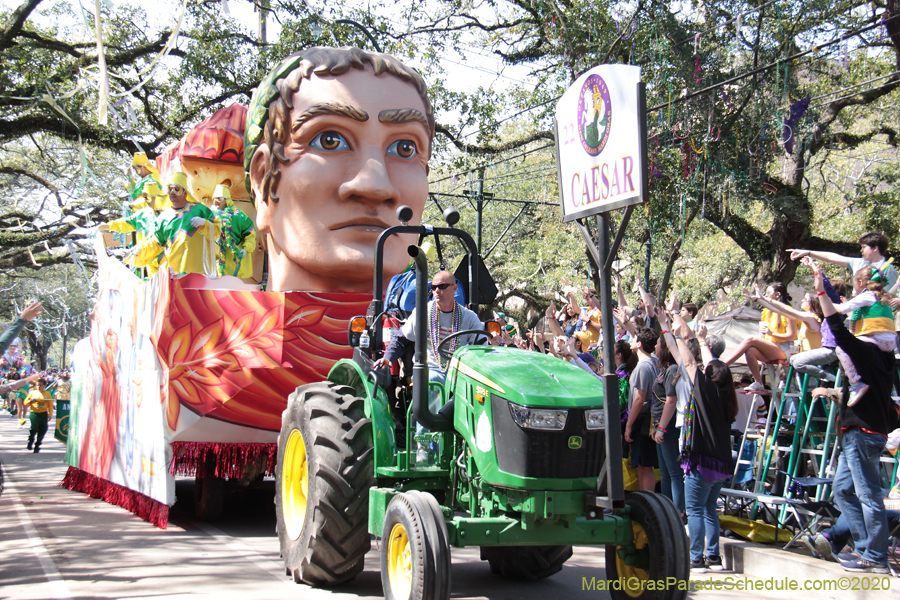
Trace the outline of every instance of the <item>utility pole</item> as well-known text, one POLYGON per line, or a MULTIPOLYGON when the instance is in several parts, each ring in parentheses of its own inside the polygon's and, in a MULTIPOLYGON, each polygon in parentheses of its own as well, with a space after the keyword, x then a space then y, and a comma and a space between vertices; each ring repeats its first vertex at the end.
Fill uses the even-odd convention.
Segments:
POLYGON ((267 44, 267 17, 269 10, 269 0, 259 0, 257 7, 259 14, 258 35, 258 39, 261 44, 267 44))
POLYGON ((482 248, 482 219, 483 211, 484 189, 484 169, 483 167, 479 169, 479 176, 477 190, 475 195, 476 209, 476 245, 480 255, 482 248))
POLYGON ((62 370, 66 369, 67 332, 67 315, 63 315, 62 350, 62 370))

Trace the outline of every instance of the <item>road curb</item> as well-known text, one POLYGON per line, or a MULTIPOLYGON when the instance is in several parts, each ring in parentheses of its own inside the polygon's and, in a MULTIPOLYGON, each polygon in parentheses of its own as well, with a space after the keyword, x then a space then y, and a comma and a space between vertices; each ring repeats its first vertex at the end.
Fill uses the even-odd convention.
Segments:
MULTIPOLYGON (((750 577, 767 580, 821 581, 823 586, 819 593, 841 600, 866 600, 875 597, 882 599, 900 599, 900 578, 887 576, 849 573, 838 564, 809 556, 798 551, 784 550, 780 547, 762 545, 744 540, 736 540, 722 537, 720 542, 723 559, 726 569, 750 577), (890 589, 872 591, 870 583, 860 581, 864 578, 879 578, 890 583, 890 589), (835 586, 839 584, 847 585, 852 589, 828 591, 824 586, 829 582, 835 582, 835 586), (870 590, 865 590, 862 586, 869 586, 870 590)), ((798 590, 799 594, 803 594, 804 590, 798 590)))

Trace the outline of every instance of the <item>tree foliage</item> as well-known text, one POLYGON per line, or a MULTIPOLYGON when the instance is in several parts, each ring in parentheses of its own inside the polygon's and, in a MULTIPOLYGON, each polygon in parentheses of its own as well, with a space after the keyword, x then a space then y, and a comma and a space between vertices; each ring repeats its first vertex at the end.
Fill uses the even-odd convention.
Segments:
MULTIPOLYGON (((857 236, 871 228, 896 232, 896 91, 900 83, 900 0, 812 0, 808 2, 725 0, 683 2, 586 0, 521 0, 332 4, 321 10, 289 0, 256 4, 277 22, 278 34, 262 40, 222 12, 221 3, 191 0, 175 45, 148 79, 146 70, 167 45, 180 4, 170 0, 154 11, 122 4, 101 14, 113 114, 106 126, 97 123, 97 99, 101 77, 92 15, 69 0, 26 0, 0 17, 0 273, 39 267, 70 260, 64 240, 80 240, 86 228, 117 215, 126 182, 119 165, 139 146, 153 157, 202 118, 231 101, 246 102, 264 72, 279 58, 310 44, 369 44, 355 25, 335 21, 350 18, 373 33, 385 50, 415 63, 429 82, 439 124, 432 179, 436 202, 460 206, 465 228, 475 230, 477 181, 493 199, 482 204, 483 249, 494 247, 488 262, 500 284, 502 298, 517 296, 532 318, 562 286, 581 287, 592 269, 577 231, 559 222, 552 115, 556 100, 578 75, 598 63, 641 64, 648 90, 651 191, 648 204, 634 212, 618 266, 630 277, 644 272, 649 263, 652 285, 662 293, 672 285, 699 302, 755 278, 792 280, 795 267, 784 251, 795 245, 855 254, 857 236), (491 55, 530 72, 527 82, 498 89, 484 79, 461 89, 441 68, 445 56, 462 50, 491 55), (808 109, 800 111, 798 101, 809 98, 808 109)), ((437 221, 437 204, 425 216, 437 221)))

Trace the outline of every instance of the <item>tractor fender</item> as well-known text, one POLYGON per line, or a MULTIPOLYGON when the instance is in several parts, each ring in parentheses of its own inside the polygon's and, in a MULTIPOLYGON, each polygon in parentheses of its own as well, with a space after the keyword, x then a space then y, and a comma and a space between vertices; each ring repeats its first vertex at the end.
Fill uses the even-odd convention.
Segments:
POLYGON ((383 389, 375 385, 372 379, 366 376, 358 364, 351 359, 342 359, 333 366, 328 376, 328 380, 336 384, 349 386, 354 389, 356 396, 365 400, 365 414, 372 422, 374 450, 374 464, 375 468, 395 466, 397 446, 395 436, 395 424, 390 408, 386 393, 383 389))

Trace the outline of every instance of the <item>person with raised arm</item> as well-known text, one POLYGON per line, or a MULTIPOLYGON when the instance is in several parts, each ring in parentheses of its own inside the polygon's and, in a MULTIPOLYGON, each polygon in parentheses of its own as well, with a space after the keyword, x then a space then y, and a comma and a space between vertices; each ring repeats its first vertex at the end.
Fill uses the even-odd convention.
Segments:
POLYGON ((629 414, 624 433, 624 438, 631 446, 632 465, 636 470, 641 491, 654 491, 656 482, 653 468, 659 468, 655 445, 650 437, 652 388, 657 375, 657 362, 653 354, 659 336, 654 330, 644 327, 637 331, 636 339, 632 346, 638 357, 638 363, 630 377, 631 396, 629 406, 629 414))
MULTIPOLYGON (((880 458, 887 442, 887 437, 896 419, 896 410, 891 398, 892 374, 895 364, 893 352, 882 351, 877 345, 863 341, 847 330, 830 298, 826 294, 822 272, 815 262, 811 262, 816 290, 825 318, 834 334, 837 346, 850 356, 864 380, 869 383, 866 401, 853 406, 842 403, 839 414, 841 451, 834 477, 833 488, 836 505, 843 515, 847 518, 859 558, 851 561, 844 561, 840 564, 846 571, 885 574, 890 573, 887 560, 888 528, 880 481, 880 458)), ((812 395, 826 395, 827 390, 819 387, 812 395)))
MULTIPOLYGON (((0 336, 0 357, 4 354, 17 338, 26 325, 40 315, 43 311, 43 307, 41 302, 33 302, 22 311, 19 316, 0 336)), ((21 426, 25 424, 25 415, 24 396, 20 398, 17 394, 16 399, 18 423, 21 426)), ((34 378, 30 378, 17 384, 12 390, 17 390, 27 383, 35 380, 34 378)))
MULTIPOLYGON (((583 323, 583 330, 575 332, 575 336, 580 342, 582 351, 587 351, 592 344, 597 344, 599 340, 602 328, 601 319, 601 311, 599 301, 593 290, 586 288, 583 293, 585 302, 588 306, 587 312, 578 316, 583 323)), ((570 298, 570 304, 574 302, 574 298, 570 298)))
MULTIPOLYGON (((721 359, 729 366, 742 356, 746 356, 746 362, 755 382, 746 389, 750 391, 761 391, 765 389, 760 371, 759 362, 764 362, 768 363, 787 360, 792 342, 796 339, 796 321, 764 308, 762 312, 760 323, 760 335, 747 338, 726 358, 721 359)), ((775 300, 787 305, 791 298, 784 284, 780 282, 774 282, 767 287, 764 298, 768 300, 775 300)))
MULTIPOLYGON (((738 409, 730 368, 719 360, 710 360, 705 369, 699 369, 694 355, 684 339, 683 332, 690 329, 677 313, 672 315, 675 334, 664 324, 663 336, 675 360, 679 362, 691 391, 684 412, 684 419, 679 442, 681 450, 681 465, 684 472, 685 503, 690 541, 691 573, 704 573, 707 569, 717 571, 724 569, 719 551, 719 525, 716 506, 719 493, 725 481, 731 476, 733 463, 730 439, 730 428, 738 409)), ((704 356, 711 359, 708 347, 700 346, 704 356)))
POLYGON ((860 246, 860 257, 848 257, 833 252, 817 251, 802 249, 789 249, 792 260, 797 260, 805 257, 833 264, 844 266, 852 275, 864 267, 869 266, 881 269, 886 279, 885 290, 893 292, 898 280, 897 272, 890 260, 885 258, 889 243, 888 238, 879 232, 869 232, 860 237, 858 242, 860 246))
MULTIPOLYGON (((893 295, 884 290, 886 276, 878 267, 865 266, 852 277, 854 296, 843 303, 834 305, 836 312, 844 314, 851 314, 853 325, 853 333, 861 340, 877 346, 880 350, 893 353, 896 346, 893 315, 890 304, 893 295)), ((847 401, 848 406, 854 406, 867 392, 869 385, 860 374, 854 360, 840 346, 835 351, 850 382, 850 394, 847 401)))
MULTIPOLYGON (((821 340, 820 348, 812 349, 806 349, 790 357, 791 364, 797 372, 811 375, 822 381, 835 381, 835 376, 821 367, 838 361, 835 349, 837 345, 830 327, 821 312, 821 304, 818 297, 809 295, 808 308, 805 313, 800 313, 805 321, 811 328, 813 324, 809 323, 809 314, 819 317, 821 340)), ((840 295, 831 284, 827 277, 823 273, 823 282, 826 293, 834 304, 840 303, 840 295)), ((804 257, 800 261, 808 268, 812 262, 812 258, 804 257)))
POLYGON ((635 277, 635 285, 640 296, 638 303, 636 308, 629 305, 622 291, 621 280, 620 274, 616 273, 614 279, 619 307, 629 319, 638 316, 643 317, 645 326, 656 329, 656 315, 655 302, 653 298, 643 287, 639 277, 635 277))

